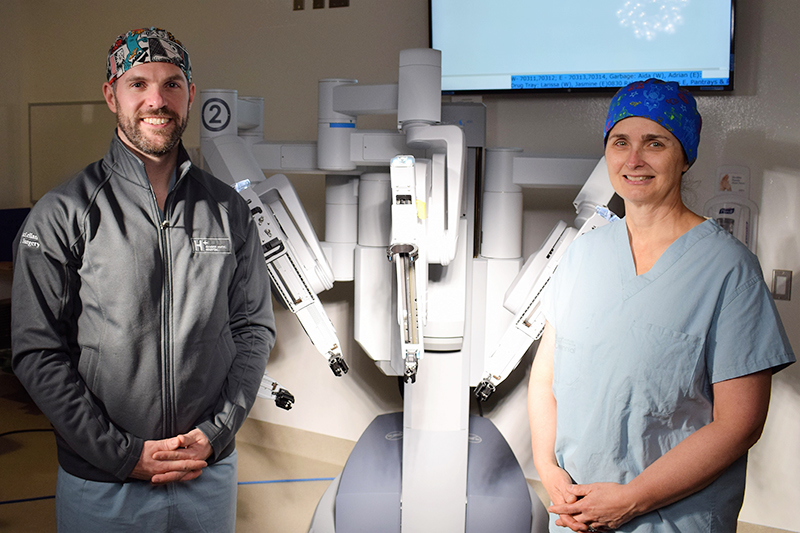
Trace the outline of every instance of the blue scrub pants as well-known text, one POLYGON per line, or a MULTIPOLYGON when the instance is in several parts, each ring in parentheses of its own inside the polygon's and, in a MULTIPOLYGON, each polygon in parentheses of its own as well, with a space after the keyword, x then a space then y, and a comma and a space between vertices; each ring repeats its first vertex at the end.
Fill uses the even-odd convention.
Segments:
POLYGON ((204 469, 202 474, 194 480, 155 486, 145 482, 111 483, 89 481, 70 475, 59 466, 56 493, 56 520, 58 533, 121 533, 125 532, 172 533, 184 532, 235 533, 237 482, 237 459, 235 450, 230 456, 204 469))

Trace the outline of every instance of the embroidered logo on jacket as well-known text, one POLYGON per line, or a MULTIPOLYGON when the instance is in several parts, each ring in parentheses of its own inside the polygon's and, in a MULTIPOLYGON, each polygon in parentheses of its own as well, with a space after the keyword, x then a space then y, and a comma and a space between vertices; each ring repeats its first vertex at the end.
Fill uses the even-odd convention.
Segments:
POLYGON ((26 246, 30 248, 40 248, 39 236, 31 232, 23 232, 21 236, 20 244, 26 246))
POLYGON ((231 253, 231 242, 229 238, 192 238, 192 248, 194 253, 206 253, 229 254, 231 253))

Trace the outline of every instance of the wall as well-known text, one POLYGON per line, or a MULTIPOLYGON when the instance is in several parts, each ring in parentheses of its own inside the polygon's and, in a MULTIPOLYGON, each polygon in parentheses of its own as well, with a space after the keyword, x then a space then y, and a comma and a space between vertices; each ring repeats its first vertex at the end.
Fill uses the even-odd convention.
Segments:
MULTIPOLYGON (((116 35, 132 27, 156 25, 168 28, 190 49, 198 88, 238 89, 241 95, 265 96, 265 137, 272 140, 313 140, 316 136, 316 81, 325 77, 353 77, 364 83, 389 83, 397 80, 397 59, 400 49, 427 46, 427 2, 423 0, 352 0, 349 8, 314 10, 291 12, 291 0, 198 0, 170 3, 146 0, 120 8, 106 1, 86 0, 78 4, 52 0, 0 2, 0 42, 5 52, 0 58, 0 71, 17 73, 0 79, 0 161, 0 207, 28 206, 27 104, 100 100, 106 51, 116 35)), ((738 163, 751 168, 753 198, 762 208, 758 253, 768 278, 773 268, 800 271, 796 230, 800 225, 800 159, 800 94, 798 88, 800 3, 793 0, 765 0, 761 2, 738 2, 737 89, 733 95, 704 96, 700 101, 705 123, 699 159, 690 174, 697 183, 694 206, 699 208, 712 194, 716 166, 738 163)), ((375 415, 402 408, 396 381, 382 375, 352 341, 352 284, 344 283, 321 295, 329 315, 338 329, 352 371, 344 378, 335 378, 305 338, 297 321, 285 311, 278 311, 279 340, 270 364, 270 373, 299 398, 294 409, 286 413, 259 399, 252 414, 263 420, 354 440, 375 415)), ((609 95, 534 97, 487 97, 489 146, 519 146, 528 152, 549 155, 601 156, 600 132, 609 95)), ((764 436, 752 453, 743 520, 797 531, 791 505, 800 500, 800 487, 791 480, 800 469, 800 364, 776 375, 770 416, 764 436)), ((529 355, 485 409, 511 443, 528 475, 533 476, 524 399, 529 355)), ((558 218, 571 221, 570 202, 575 193, 526 191, 525 253, 532 253, 558 218)), ((292 177, 317 229, 323 228, 323 179, 292 177)), ((794 346, 800 348, 800 295, 777 304, 794 346)), ((200 145, 196 114, 184 139, 191 148, 200 145)), ((361 127, 391 128, 391 119, 369 118, 361 127)))
MULTIPOLYGON (((27 181, 22 174, 22 162, 21 137, 19 133, 23 131, 23 97, 21 87, 21 66, 18 59, 21 51, 22 27, 18 24, 3 24, 3 30, 0 34, 0 49, 5 50, 0 56, 0 72, 5 73, 0 78, 0 128, 0 189, 0 209, 26 206, 28 196, 27 181)), ((21 0, 0 1, 0 21, 21 21, 21 0)))

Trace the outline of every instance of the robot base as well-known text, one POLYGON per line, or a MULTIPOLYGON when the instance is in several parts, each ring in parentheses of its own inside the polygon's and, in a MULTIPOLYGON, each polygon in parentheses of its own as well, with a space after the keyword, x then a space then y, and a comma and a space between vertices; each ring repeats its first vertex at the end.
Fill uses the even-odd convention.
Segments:
MULTIPOLYGON (((308 533, 401 533, 401 492, 403 413, 380 415, 368 427, 355 446, 342 472, 331 484, 319 502, 308 533)), ((466 533, 493 531, 508 533, 546 533, 548 529, 548 514, 534 492, 530 488, 510 448, 501 434, 488 419, 470 415, 466 515, 466 533)))

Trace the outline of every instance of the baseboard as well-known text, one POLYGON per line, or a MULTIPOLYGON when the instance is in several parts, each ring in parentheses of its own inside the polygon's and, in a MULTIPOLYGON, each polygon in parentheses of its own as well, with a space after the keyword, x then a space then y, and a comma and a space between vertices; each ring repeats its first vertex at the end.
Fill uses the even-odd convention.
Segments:
POLYGON ((251 444, 320 461, 343 466, 356 443, 352 441, 308 431, 263 421, 252 418, 248 418, 237 434, 237 440, 251 444))

